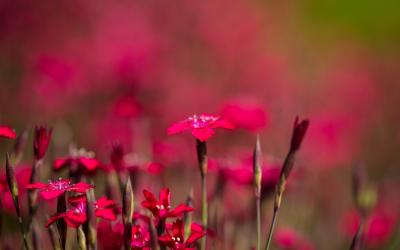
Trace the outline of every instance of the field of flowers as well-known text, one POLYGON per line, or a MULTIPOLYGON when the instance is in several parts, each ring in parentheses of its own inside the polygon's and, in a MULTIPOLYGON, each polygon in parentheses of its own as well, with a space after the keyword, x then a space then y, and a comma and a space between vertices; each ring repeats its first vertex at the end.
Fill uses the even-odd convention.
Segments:
POLYGON ((0 6, 0 249, 63 249, 130 249, 273 250, 400 249, 400 155, 400 70, 400 4, 395 1, 315 0, 298 1, 218 0, 191 1, 129 0, 71 0, 11 1, 3 0, 0 6))

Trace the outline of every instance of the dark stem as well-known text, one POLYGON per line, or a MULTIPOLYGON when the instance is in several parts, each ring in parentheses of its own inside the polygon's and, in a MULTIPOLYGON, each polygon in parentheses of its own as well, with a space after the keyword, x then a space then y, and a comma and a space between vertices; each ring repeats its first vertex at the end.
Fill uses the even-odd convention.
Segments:
MULTIPOLYGON (((207 228, 208 217, 207 190, 207 178, 206 180, 208 163, 207 160, 207 148, 206 143, 205 141, 201 141, 197 139, 196 142, 196 147, 199 166, 200 170, 201 177, 201 181, 202 203, 202 224, 205 231, 207 228)), ((202 238, 201 243, 201 249, 204 250, 206 249, 206 235, 202 238)))
POLYGON ((357 250, 361 249, 362 234, 363 228, 363 222, 361 221, 359 225, 356 233, 353 238, 351 243, 350 250, 357 250))
MULTIPOLYGON (((62 218, 61 220, 57 220, 57 226, 60 238, 61 245, 62 249, 65 249, 66 240, 67 232, 67 226, 64 220, 62 218)), ((57 213, 64 213, 66 210, 66 200, 65 193, 58 197, 57 204, 57 213)))

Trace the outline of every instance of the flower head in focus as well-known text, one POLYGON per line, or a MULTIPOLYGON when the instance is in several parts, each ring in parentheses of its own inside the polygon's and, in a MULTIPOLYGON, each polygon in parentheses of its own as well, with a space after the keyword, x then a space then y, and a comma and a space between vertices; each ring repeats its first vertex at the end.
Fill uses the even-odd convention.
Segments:
POLYGON ((34 155, 36 160, 44 159, 43 158, 47 150, 52 134, 52 128, 48 128, 44 126, 37 126, 35 127, 34 140, 34 155))
POLYGON ((1 137, 9 139, 15 139, 16 137, 16 132, 11 128, 7 126, 0 126, 0 137, 1 137))
POLYGON ((184 213, 193 211, 193 208, 182 204, 178 205, 175 209, 170 210, 170 190, 167 188, 163 188, 160 192, 158 201, 153 194, 147 190, 143 190, 144 195, 146 200, 141 203, 143 207, 149 209, 156 219, 162 219, 174 217, 178 217, 184 213))
POLYGON ((234 127, 229 121, 225 119, 218 116, 214 116, 205 114, 199 115, 194 115, 182 121, 176 123, 169 127, 167 131, 168 135, 172 135, 175 134, 180 133, 187 130, 191 130, 192 134, 196 138, 201 141, 207 141, 210 137, 214 135, 214 129, 218 128, 233 129, 234 127))
POLYGON ((193 223, 191 225, 191 233, 185 241, 184 234, 184 229, 183 220, 177 219, 172 225, 171 229, 166 231, 167 233, 159 237, 159 241, 163 244, 174 250, 184 250, 195 249, 191 247, 194 243, 194 242, 203 237, 206 233, 200 225, 193 223))
POLYGON ((55 181, 51 181, 47 184, 39 182, 26 185, 27 190, 28 189, 39 189, 40 193, 43 198, 43 199, 48 200, 53 199, 63 194, 68 191, 73 192, 80 193, 84 193, 88 190, 92 188, 94 188, 94 186, 86 183, 80 182, 75 184, 71 183, 71 181, 67 179, 61 179, 61 178, 55 181))

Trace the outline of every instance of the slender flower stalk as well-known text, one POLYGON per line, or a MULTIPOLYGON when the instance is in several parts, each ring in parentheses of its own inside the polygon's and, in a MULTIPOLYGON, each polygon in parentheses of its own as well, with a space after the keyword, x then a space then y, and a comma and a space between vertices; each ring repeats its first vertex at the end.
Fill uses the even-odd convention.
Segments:
POLYGON ((296 117, 294 124, 291 141, 290 148, 288 153, 283 164, 280 174, 279 180, 276 186, 274 204, 273 214, 272 219, 270 226, 268 237, 265 249, 268 250, 270 246, 271 241, 276 222, 277 216, 281 203, 286 184, 286 181, 290 174, 294 165, 296 155, 301 145, 308 128, 309 124, 309 119, 302 120, 300 123, 298 117, 296 117))
MULTIPOLYGON (((196 147, 199 166, 200 170, 201 178, 201 188, 202 216, 202 224, 205 231, 207 229, 208 219, 208 214, 207 193, 207 170, 208 166, 207 155, 207 150, 206 141, 202 141, 198 139, 196 139, 196 147)), ((201 240, 201 249, 204 250, 206 249, 206 236, 204 236, 201 240)))
POLYGON ((77 229, 77 239, 79 247, 82 250, 86 250, 87 248, 87 244, 86 237, 84 231, 82 227, 82 225, 80 225, 77 229))
POLYGON ((363 227, 363 222, 361 221, 359 225, 356 233, 353 238, 351 243, 350 250, 360 250, 361 248, 362 237, 363 227))
POLYGON ((253 156, 253 177, 255 198, 256 202, 257 224, 257 240, 256 249, 259 250, 261 249, 261 195, 262 173, 262 168, 261 170, 262 162, 262 156, 259 136, 257 136, 256 144, 254 149, 253 156))
POLYGON ((132 188, 132 186, 130 178, 128 178, 128 179, 125 186, 123 196, 123 210, 124 232, 124 245, 126 250, 131 249, 131 240, 132 222, 132 218, 134 210, 134 196, 132 188))
POLYGON ((158 240, 157 232, 153 222, 152 224, 152 222, 154 219, 153 215, 150 215, 150 221, 149 225, 150 239, 151 249, 157 250, 159 249, 158 240))
MULTIPOLYGON (((59 233, 62 249, 65 249, 67 233, 67 225, 65 221, 63 220, 58 220, 57 223, 57 228, 59 233)), ((63 194, 58 197, 57 202, 57 212, 58 214, 65 213, 67 209, 66 204, 66 197, 64 192, 63 194)))
POLYGON ((55 225, 50 225, 48 228, 49 235, 51 242, 53 250, 62 250, 61 246, 60 237, 56 228, 55 225))
POLYGON ((29 250, 29 247, 25 231, 19 205, 18 196, 19 190, 18 192, 18 187, 16 178, 14 173, 14 169, 12 165, 10 163, 10 158, 8 153, 7 152, 6 159, 6 168, 7 182, 13 199, 14 205, 18 219, 22 236, 23 236, 24 248, 27 250, 29 250))
POLYGON ((96 221, 95 208, 96 210, 95 203, 95 198, 94 191, 95 190, 91 189, 86 192, 87 205, 86 203, 86 210, 87 220, 85 224, 84 223, 85 234, 87 241, 88 249, 92 250, 96 250, 97 248, 96 227, 96 221))
MULTIPOLYGON (((184 224, 184 236, 185 238, 189 237, 189 236, 191 232, 192 217, 192 213, 191 213, 187 211, 187 212, 184 213, 184 218, 183 216, 184 224)), ((189 207, 193 207, 193 188, 191 188, 188 196, 186 202, 186 206, 189 207)))

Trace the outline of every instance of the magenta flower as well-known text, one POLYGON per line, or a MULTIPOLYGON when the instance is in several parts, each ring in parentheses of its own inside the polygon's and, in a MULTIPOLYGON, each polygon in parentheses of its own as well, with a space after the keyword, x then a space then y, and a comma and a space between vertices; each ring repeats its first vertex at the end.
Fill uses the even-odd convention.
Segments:
POLYGON ((185 241, 184 236, 184 227, 182 219, 177 219, 172 225, 172 227, 169 231, 168 229, 166 234, 159 237, 159 241, 163 244, 171 249, 176 250, 190 250, 196 248, 192 248, 193 243, 204 236, 205 236, 205 232, 201 226, 197 224, 191 224, 191 232, 189 236, 185 241))
POLYGON ((55 198, 63 194, 67 191, 79 193, 84 193, 88 190, 92 188, 94 188, 94 186, 86 183, 81 182, 74 184, 72 184, 70 180, 62 179, 60 178, 59 180, 55 181, 51 181, 50 180, 48 184, 42 183, 40 182, 26 185, 26 188, 31 189, 39 189, 40 191, 41 196, 46 200, 54 199, 55 198))
POLYGON ((68 166, 73 170, 80 170, 83 172, 89 173, 93 173, 95 171, 101 166, 101 162, 98 160, 94 158, 86 157, 69 157, 65 158, 60 158, 55 160, 53 166, 54 170, 59 170, 68 166))
MULTIPOLYGON (((78 196, 69 198, 68 202, 70 205, 70 209, 65 212, 57 214, 51 217, 47 222, 45 226, 47 228, 56 221, 60 219, 64 219, 67 225, 70 227, 76 228, 86 222, 87 217, 86 214, 86 208, 87 204, 86 195, 80 195, 78 196)), ((117 218, 114 212, 115 202, 104 197, 102 197, 94 203, 95 209, 95 216, 107 220, 113 221, 117 218)))
POLYGON ((180 133, 187 130, 191 130, 193 136, 199 140, 204 142, 208 140, 214 133, 214 129, 218 128, 233 129, 234 127, 229 121, 218 116, 207 115, 205 114, 200 115, 194 115, 184 120, 174 124, 168 128, 167 132, 169 136, 170 135, 180 133))
POLYGON ((11 128, 7 126, 0 126, 0 137, 3 137, 9 139, 15 139, 16 137, 16 132, 11 128))
POLYGON ((44 156, 47 150, 52 135, 52 131, 51 127, 50 129, 44 126, 37 126, 35 127, 34 140, 34 151, 35 159, 38 160, 43 159, 44 156))
POLYGON ((132 228, 131 241, 132 249, 135 250, 150 250, 150 233, 142 227, 139 225, 134 225, 132 228))
POLYGON ((293 229, 289 228, 283 228, 277 230, 274 237, 276 243, 279 248, 287 250, 295 249, 302 250, 314 250, 315 248, 312 243, 305 239, 295 231, 293 229))
POLYGON ((141 203, 143 207, 149 209, 156 219, 162 219, 174 217, 178 217, 184 213, 193 211, 193 208, 182 204, 178 205, 175 209, 170 210, 170 190, 167 188, 165 188, 160 191, 159 200, 156 200, 155 196, 150 192, 146 190, 143 190, 144 195, 146 200, 141 203))

